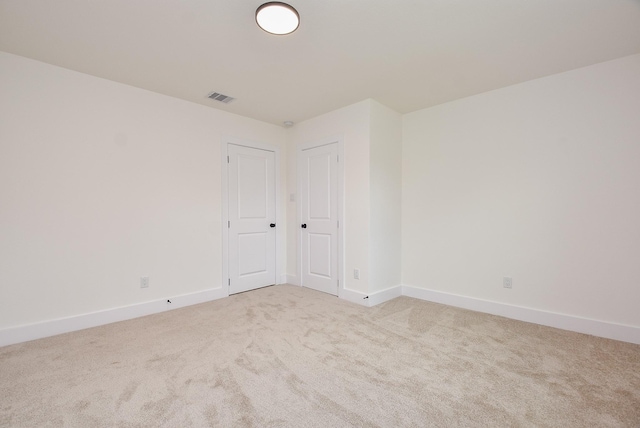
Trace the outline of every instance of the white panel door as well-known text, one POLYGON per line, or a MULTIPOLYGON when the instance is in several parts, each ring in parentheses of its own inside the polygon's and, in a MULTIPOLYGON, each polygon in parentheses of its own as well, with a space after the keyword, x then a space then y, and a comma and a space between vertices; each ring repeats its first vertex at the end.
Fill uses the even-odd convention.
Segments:
POLYGON ((338 166, 338 144, 334 143, 305 150, 301 154, 301 186, 300 190, 301 206, 301 282, 303 286, 335 295, 338 294, 338 166))
POLYGON ((228 227, 229 239, 229 295, 275 284, 276 274, 276 254, 275 169, 275 152, 264 150, 228 144, 228 195, 229 223, 228 227))

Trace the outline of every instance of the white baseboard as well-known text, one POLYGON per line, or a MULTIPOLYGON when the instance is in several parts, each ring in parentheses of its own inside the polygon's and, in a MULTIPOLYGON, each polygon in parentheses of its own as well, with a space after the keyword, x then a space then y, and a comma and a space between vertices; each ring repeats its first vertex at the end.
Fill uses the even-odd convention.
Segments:
POLYGON ((398 285, 384 290, 379 291, 369 294, 368 305, 372 307, 385 302, 393 299, 402 295, 402 285, 398 285))
MULTIPOLYGON (((497 315, 513 319, 611 339, 640 344, 640 328, 523 307, 404 285, 369 294, 347 289, 339 289, 339 298, 368 307, 374 306, 402 295, 461 308, 497 315)), ((121 321, 144 316, 227 297, 229 291, 223 287, 168 298, 171 303, 164 299, 48 321, 4 329, 0 330, 0 347, 121 321)), ((296 276, 287 275, 287 283, 298 285, 296 276)))
POLYGON ((426 289, 402 285, 402 295, 428 301, 500 316, 513 319, 557 328, 636 344, 640 344, 640 328, 626 325, 600 321, 596 320, 512 305, 426 289))
POLYGON ((228 296, 228 289, 223 288, 210 289, 194 293, 170 297, 163 299, 100 311, 15 327, 7 328, 0 330, 0 347, 84 329, 140 317, 192 305, 214 300, 228 296))
POLYGON ((286 281, 284 281, 288 284, 295 285, 300 285, 299 278, 297 275, 286 274, 286 281))
POLYGON ((339 290, 339 297, 345 300, 365 306, 370 307, 377 305, 402 295, 402 286, 398 285, 387 289, 368 294, 348 289, 339 290))
POLYGON ((345 300, 368 307, 369 306, 368 299, 368 295, 364 293, 348 289, 339 289, 338 293, 338 297, 345 300))

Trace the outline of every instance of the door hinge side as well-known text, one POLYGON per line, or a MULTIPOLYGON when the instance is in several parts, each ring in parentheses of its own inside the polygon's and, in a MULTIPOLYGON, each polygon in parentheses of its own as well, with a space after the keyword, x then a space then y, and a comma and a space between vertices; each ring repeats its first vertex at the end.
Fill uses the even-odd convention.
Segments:
POLYGON ((230 158, 231 157, 227 156, 227 163, 230 163, 230 158))
POLYGON ((228 286, 230 286, 230 278, 228 278, 228 286))
POLYGON ((230 221, 228 221, 228 228, 230 228, 230 221))

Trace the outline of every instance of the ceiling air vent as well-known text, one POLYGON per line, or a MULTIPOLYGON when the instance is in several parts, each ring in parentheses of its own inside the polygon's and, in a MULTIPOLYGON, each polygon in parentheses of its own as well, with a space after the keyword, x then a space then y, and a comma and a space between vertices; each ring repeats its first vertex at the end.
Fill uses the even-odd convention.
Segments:
POLYGON ((208 96, 208 98, 225 103, 227 104, 234 100, 235 100, 235 98, 225 95, 215 92, 211 92, 208 96))

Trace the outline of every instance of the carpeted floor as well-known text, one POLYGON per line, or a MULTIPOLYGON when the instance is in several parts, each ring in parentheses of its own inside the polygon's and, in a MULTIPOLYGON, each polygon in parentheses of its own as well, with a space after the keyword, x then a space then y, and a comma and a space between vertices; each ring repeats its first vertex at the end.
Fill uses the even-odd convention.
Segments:
POLYGON ((369 309, 312 290, 286 285, 274 286, 191 307, 17 345, 0 348, 0 426, 23 427, 50 426, 91 427, 176 427, 203 426, 241 427, 442 426, 488 427, 521 426, 552 427, 640 426, 640 346, 568 332, 403 297, 369 309))

